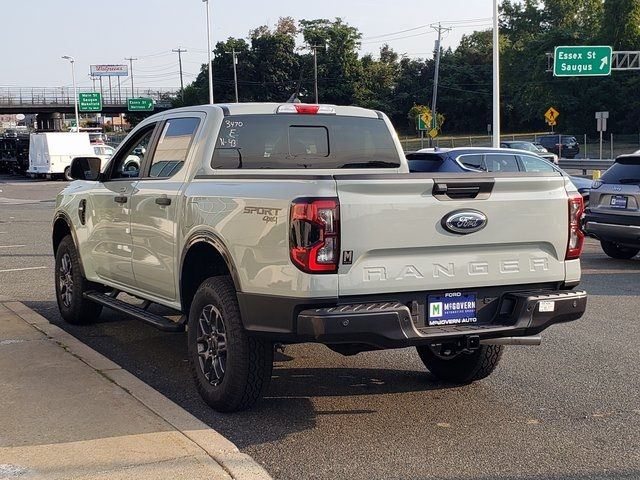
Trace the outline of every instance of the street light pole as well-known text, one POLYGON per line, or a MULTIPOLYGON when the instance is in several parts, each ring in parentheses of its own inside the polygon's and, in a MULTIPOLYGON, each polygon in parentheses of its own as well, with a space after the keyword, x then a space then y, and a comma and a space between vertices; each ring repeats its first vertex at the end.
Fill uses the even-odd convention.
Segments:
POLYGON ((210 20, 210 15, 209 0, 202 0, 206 5, 206 11, 207 33, 207 41, 208 63, 208 75, 209 97, 209 103, 212 104, 214 103, 213 90, 213 86, 212 67, 213 69, 211 51, 212 53, 211 43, 210 20))
POLYGON ((75 59, 70 56, 66 55, 61 57, 70 61, 71 65, 72 75, 72 79, 74 94, 74 107, 76 127, 76 131, 79 132, 80 125, 79 121, 78 106, 78 96, 76 83, 75 76, 75 69, 74 67, 75 59))
POLYGON ((493 109, 492 132, 493 130, 492 145, 495 148, 499 148, 500 144, 500 136, 501 132, 500 123, 500 91, 499 46, 499 17, 498 0, 493 0, 493 109))

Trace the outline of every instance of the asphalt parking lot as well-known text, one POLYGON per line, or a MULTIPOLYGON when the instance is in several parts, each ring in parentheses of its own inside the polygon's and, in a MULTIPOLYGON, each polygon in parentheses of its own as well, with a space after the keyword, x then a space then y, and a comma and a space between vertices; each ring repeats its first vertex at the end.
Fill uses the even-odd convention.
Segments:
POLYGON ((55 196, 65 182, 31 181, 0 175, 0 294, 21 301, 134 374, 230 439, 278 479, 394 478, 445 479, 640 479, 640 381, 638 351, 640 340, 640 260, 616 261, 604 256, 596 242, 589 240, 583 259, 583 288, 590 293, 587 315, 578 322, 556 326, 543 333, 542 347, 508 347, 502 362, 492 377, 471 386, 454 387, 438 382, 426 372, 413 348, 343 357, 319 345, 290 346, 279 356, 268 395, 253 411, 229 415, 213 412, 201 401, 188 374, 185 334, 166 334, 107 310, 95 325, 78 327, 63 324, 58 316, 53 287, 53 260, 50 244, 50 223, 55 196))

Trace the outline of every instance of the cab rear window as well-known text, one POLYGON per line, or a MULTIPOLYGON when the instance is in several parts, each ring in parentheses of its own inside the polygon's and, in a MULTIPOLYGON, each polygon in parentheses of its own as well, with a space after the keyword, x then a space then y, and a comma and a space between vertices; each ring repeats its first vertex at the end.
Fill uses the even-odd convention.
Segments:
POLYGON ((629 158, 618 158, 615 162, 602 176, 600 180, 604 183, 613 184, 622 184, 626 183, 633 184, 640 184, 640 157, 633 157, 629 158))
POLYGON ((304 168, 325 169, 348 168, 396 168, 400 166, 400 158, 391 134, 383 120, 370 118, 324 115, 275 114, 271 115, 240 115, 224 117, 218 136, 211 165, 215 169, 289 169, 304 168))

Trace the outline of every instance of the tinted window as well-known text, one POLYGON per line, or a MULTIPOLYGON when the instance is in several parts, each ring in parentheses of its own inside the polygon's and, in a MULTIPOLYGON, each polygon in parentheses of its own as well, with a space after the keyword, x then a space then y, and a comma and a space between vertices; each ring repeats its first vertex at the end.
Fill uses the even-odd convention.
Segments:
POLYGON ((636 184, 640 184, 640 157, 634 157, 636 158, 624 159, 619 159, 602 175, 601 180, 603 183, 618 184, 623 183, 636 184))
POLYGON ((424 153, 412 153, 406 155, 408 162, 410 172, 437 172, 443 160, 439 155, 424 153))
POLYGON ((552 172, 556 171, 554 167, 546 161, 540 158, 526 155, 521 155, 520 159, 526 172, 552 172))
POLYGON ((153 157, 149 174, 150 177, 170 177, 179 171, 182 167, 185 161, 194 136, 200 121, 198 118, 179 118, 167 120, 164 125, 153 157))
POLYGON ((463 166, 474 169, 479 170, 486 170, 482 154, 478 154, 476 155, 463 155, 458 158, 458 160, 463 166))
POLYGON ((218 136, 211 166, 216 169, 257 168, 356 168, 399 167, 400 161, 393 139, 384 122, 379 119, 326 115, 275 114, 277 115, 241 115, 225 117, 218 136))
POLYGON ((485 154, 485 160, 486 170, 489 172, 518 172, 519 170, 517 160, 515 155, 495 154, 485 154))

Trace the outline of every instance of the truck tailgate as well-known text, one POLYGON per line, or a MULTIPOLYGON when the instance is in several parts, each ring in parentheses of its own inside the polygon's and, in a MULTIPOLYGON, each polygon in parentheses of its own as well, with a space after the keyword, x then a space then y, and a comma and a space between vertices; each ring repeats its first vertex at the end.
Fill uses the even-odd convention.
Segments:
POLYGON ((448 178, 429 178, 416 173, 378 179, 373 176, 336 176, 340 204, 342 261, 339 271, 339 295, 352 295, 432 290, 441 290, 560 281, 565 279, 564 261, 568 237, 568 202, 562 175, 546 176, 490 177, 472 174, 448 178), (454 211, 480 211, 487 219, 485 227, 473 233, 461 234, 449 232, 442 224, 454 211))

